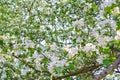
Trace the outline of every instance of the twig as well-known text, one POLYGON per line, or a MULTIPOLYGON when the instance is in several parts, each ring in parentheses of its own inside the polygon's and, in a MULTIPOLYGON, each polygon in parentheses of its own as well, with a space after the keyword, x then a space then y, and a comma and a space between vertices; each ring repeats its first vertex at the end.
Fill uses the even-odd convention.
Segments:
POLYGON ((44 74, 52 75, 47 71, 42 71, 38 70, 34 67, 26 62, 25 60, 21 59, 17 56, 16 56, 13 54, 14 57, 18 59, 18 60, 22 62, 27 66, 30 68, 31 68, 37 72, 42 73, 46 73, 44 74))

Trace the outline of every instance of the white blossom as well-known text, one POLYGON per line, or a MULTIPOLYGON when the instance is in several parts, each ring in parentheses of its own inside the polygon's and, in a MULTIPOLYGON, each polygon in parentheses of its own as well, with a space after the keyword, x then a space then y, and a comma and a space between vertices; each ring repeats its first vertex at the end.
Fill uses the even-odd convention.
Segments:
POLYGON ((51 62, 47 65, 49 66, 47 67, 49 72, 52 73, 54 72, 56 62, 55 64, 55 62, 51 62))
POLYGON ((41 70, 40 66, 44 66, 41 64, 39 63, 41 62, 36 62, 36 68, 37 70, 41 70))
POLYGON ((5 70, 4 72, 3 70, 1 77, 1 79, 3 79, 7 77, 6 74, 5 70))
POLYGON ((30 40, 29 41, 25 43, 25 48, 34 48, 35 44, 30 40))
POLYGON ((14 53, 16 55, 24 54, 23 53, 23 51, 19 50, 15 50, 14 53))
POLYGON ((19 60, 15 58, 14 61, 14 66, 17 67, 18 67, 20 62, 19 61, 19 60))
POLYGON ((104 12, 104 10, 100 10, 99 13, 99 15, 102 19, 104 12))
POLYGON ((18 44, 16 42, 14 45, 13 43, 13 48, 17 48, 18 46, 18 44))
POLYGON ((113 6, 111 5, 116 3, 116 1, 114 0, 105 0, 102 4, 101 2, 100 8, 100 12, 99 10, 100 14, 99 12, 100 17, 103 16, 104 11, 106 7, 111 6, 113 6))
POLYGON ((53 60, 49 63, 47 69, 48 67, 48 71, 51 73, 54 73, 54 69, 57 67, 61 67, 60 66, 62 67, 66 65, 67 67, 67 63, 66 60, 62 59, 64 60, 56 60, 56 58, 53 62, 53 60))
POLYGON ((32 56, 34 58, 39 59, 40 57, 37 51, 36 50, 32 56))
POLYGON ((66 65, 67 67, 67 63, 66 60, 62 59, 64 60, 61 60, 57 61, 56 67, 57 66, 65 66, 66 65))
POLYGON ((74 22, 75 26, 79 27, 80 29, 83 25, 84 27, 84 22, 81 18, 81 20, 78 20, 74 22))
POLYGON ((119 37, 120 35, 120 30, 117 30, 116 32, 119 37))
POLYGON ((55 55, 53 55, 51 56, 48 57, 52 60, 50 61, 58 61, 60 59, 55 55))
POLYGON ((54 51, 57 49, 57 46, 54 42, 51 46, 50 44, 50 49, 54 51))
POLYGON ((98 32, 94 31, 91 33, 91 36, 94 36, 98 43, 97 45, 100 46, 105 47, 107 43, 108 42, 114 39, 112 37, 99 35, 98 32))
POLYGON ((99 55, 96 60, 99 64, 102 64, 104 59, 104 57, 105 59, 107 55, 102 55, 104 54, 100 55, 99 55))
POLYGON ((94 51, 96 51, 96 46, 95 45, 91 43, 87 43, 84 47, 83 50, 87 52, 94 51))
POLYGON ((0 54, 0 62, 5 62, 6 60, 2 54, 0 54))
POLYGON ((21 69, 21 75, 26 75, 26 74, 28 71, 28 69, 24 68, 25 69, 21 69))
POLYGON ((83 42, 83 41, 79 36, 76 40, 76 42, 83 42))
POLYGON ((97 38, 96 38, 98 42, 98 46, 100 46, 105 47, 107 43, 108 42, 112 40, 112 38, 107 36, 103 37, 101 36, 97 38))
POLYGON ((114 20, 108 19, 106 19, 104 20, 99 23, 100 25, 101 26, 110 25, 112 29, 114 29, 115 31, 116 27, 116 22, 114 20))
POLYGON ((66 45, 63 47, 63 51, 64 50, 68 52, 70 47, 70 45, 66 45))
POLYGON ((104 40, 107 42, 111 41, 112 39, 113 41, 113 38, 108 36, 104 36, 104 40))
POLYGON ((19 50, 15 50, 14 53, 15 55, 19 55, 24 54, 23 51, 19 50))
POLYGON ((113 11, 113 15, 119 14, 120 13, 119 8, 120 7, 115 7, 113 11))
POLYGON ((91 36, 95 36, 93 37, 97 38, 99 37, 99 33, 96 31, 92 31, 91 34, 91 36))
POLYGON ((83 11, 85 11, 85 13, 88 9, 92 8, 92 3, 87 3, 86 5, 88 6, 85 6, 83 11))
POLYGON ((114 0, 106 0, 100 5, 102 6, 100 6, 103 11, 106 7, 111 6, 111 5, 116 3, 116 1, 114 0))
POLYGON ((117 30, 116 33, 115 39, 118 40, 120 40, 120 30, 117 30))
POLYGON ((68 55, 66 55, 70 58, 71 58, 75 55, 78 54, 78 48, 76 47, 72 47, 74 48, 69 48, 68 55))
POLYGON ((21 41, 22 39, 22 44, 19 45, 24 45, 26 49, 30 48, 34 48, 35 44, 34 42, 27 37, 20 37, 21 41))
POLYGON ((8 38, 9 37, 3 36, 0 35, 0 39, 7 40, 8 38))
POLYGON ((32 56, 32 57, 36 59, 34 61, 36 65, 36 67, 39 71, 40 69, 40 65, 41 67, 40 61, 44 58, 39 54, 38 53, 36 50, 32 56))
POLYGON ((65 50, 69 53, 66 55, 70 58, 71 58, 77 54, 78 54, 78 47, 77 46, 75 47, 70 47, 70 45, 65 45, 67 46, 64 46, 63 50, 65 50))
POLYGON ((44 8, 40 6, 41 7, 38 7, 39 12, 40 11, 43 11, 44 9, 44 8))
POLYGON ((0 47, 0 53, 3 51, 0 47))

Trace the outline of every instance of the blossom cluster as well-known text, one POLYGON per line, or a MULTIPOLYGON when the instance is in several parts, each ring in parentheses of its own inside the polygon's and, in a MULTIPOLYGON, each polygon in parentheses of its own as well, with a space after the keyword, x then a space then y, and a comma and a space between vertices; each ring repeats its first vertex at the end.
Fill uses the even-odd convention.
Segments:
MULTIPOLYGON (((8 18, 8 22, 3 20, 3 21, 0 20, 2 25, 8 27, 2 27, 2 29, 0 28, 2 32, 0 36, 0 67, 4 67, 4 68, 0 70, 1 79, 5 80, 5 78, 10 76, 9 72, 11 71, 12 74, 16 74, 13 76, 22 79, 31 77, 36 78, 42 80, 49 80, 51 76, 58 76, 66 74, 69 72, 72 72, 72 70, 75 70, 84 65, 94 62, 101 64, 103 64, 104 59, 109 58, 111 55, 108 53, 105 54, 104 51, 105 50, 108 43, 113 40, 120 40, 120 30, 116 30, 116 27, 120 26, 119 25, 113 18, 119 16, 118 14, 120 13, 118 4, 113 6, 113 4, 117 4, 115 0, 104 0, 98 5, 94 3, 89 2, 80 0, 82 2, 75 1, 77 2, 72 2, 72 0, 65 0, 59 1, 59 0, 41 1, 37 0, 31 5, 34 6, 29 8, 31 1, 26 0, 28 4, 24 3, 24 5, 19 2, 19 1, 12 5, 15 5, 19 6, 19 8, 17 7, 19 15, 13 15, 16 17, 15 18, 10 16, 14 13, 9 13, 11 15, 5 16, 2 18, 6 17, 7 20, 8 18), (104 13, 106 12, 106 8, 112 6, 111 12, 104 13), (107 17, 103 14, 106 13, 104 14, 110 13, 107 17), (17 5, 18 2, 22 6, 17 5), (16 70, 16 73, 12 72, 16 70), (94 13, 94 12, 98 12, 99 13, 94 13), (41 4, 46 3, 43 5, 41 4)), ((8 12, 10 11, 4 11, 3 9, 3 14, 4 12, 8 12)), ((113 51, 107 50, 111 53, 113 51)), ((6 8, 2 8, 4 9, 6 10, 6 8)), ((16 12, 15 14, 17 13, 17 9, 16 12)))

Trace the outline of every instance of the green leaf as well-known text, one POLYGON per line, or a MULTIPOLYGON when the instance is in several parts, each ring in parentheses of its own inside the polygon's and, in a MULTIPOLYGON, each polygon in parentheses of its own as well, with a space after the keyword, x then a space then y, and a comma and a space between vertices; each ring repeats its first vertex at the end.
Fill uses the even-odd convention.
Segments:
POLYGON ((104 67, 108 67, 112 62, 110 60, 106 59, 102 61, 104 62, 102 63, 106 66, 104 67))
POLYGON ((119 21, 115 24, 117 24, 117 30, 120 30, 120 21, 119 21))
POLYGON ((3 40, 0 40, 0 45, 3 46, 4 42, 3 40))
POLYGON ((112 61, 116 60, 116 57, 110 56, 110 60, 112 61))
POLYGON ((71 69, 69 70, 73 70, 74 68, 74 64, 70 63, 68 67, 71 69))
POLYGON ((56 67, 57 74, 58 72, 59 74, 62 70, 62 67, 56 67))

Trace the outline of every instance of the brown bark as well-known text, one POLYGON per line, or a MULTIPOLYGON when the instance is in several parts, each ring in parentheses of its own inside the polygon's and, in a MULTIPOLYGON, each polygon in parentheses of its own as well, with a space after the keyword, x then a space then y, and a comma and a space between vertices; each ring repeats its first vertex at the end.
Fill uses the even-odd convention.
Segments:
POLYGON ((98 75, 95 75, 92 80, 100 80, 110 73, 112 70, 113 72, 115 68, 117 68, 120 63, 120 54, 119 54, 116 61, 115 61, 106 69, 98 75))
POLYGON ((85 73, 92 71, 97 68, 103 65, 99 64, 91 64, 93 65, 85 66, 83 67, 78 70, 77 70, 73 72, 71 72, 67 74, 62 76, 57 76, 59 77, 56 76, 55 78, 54 76, 52 80, 61 80, 61 79, 73 76, 80 74, 85 73))

